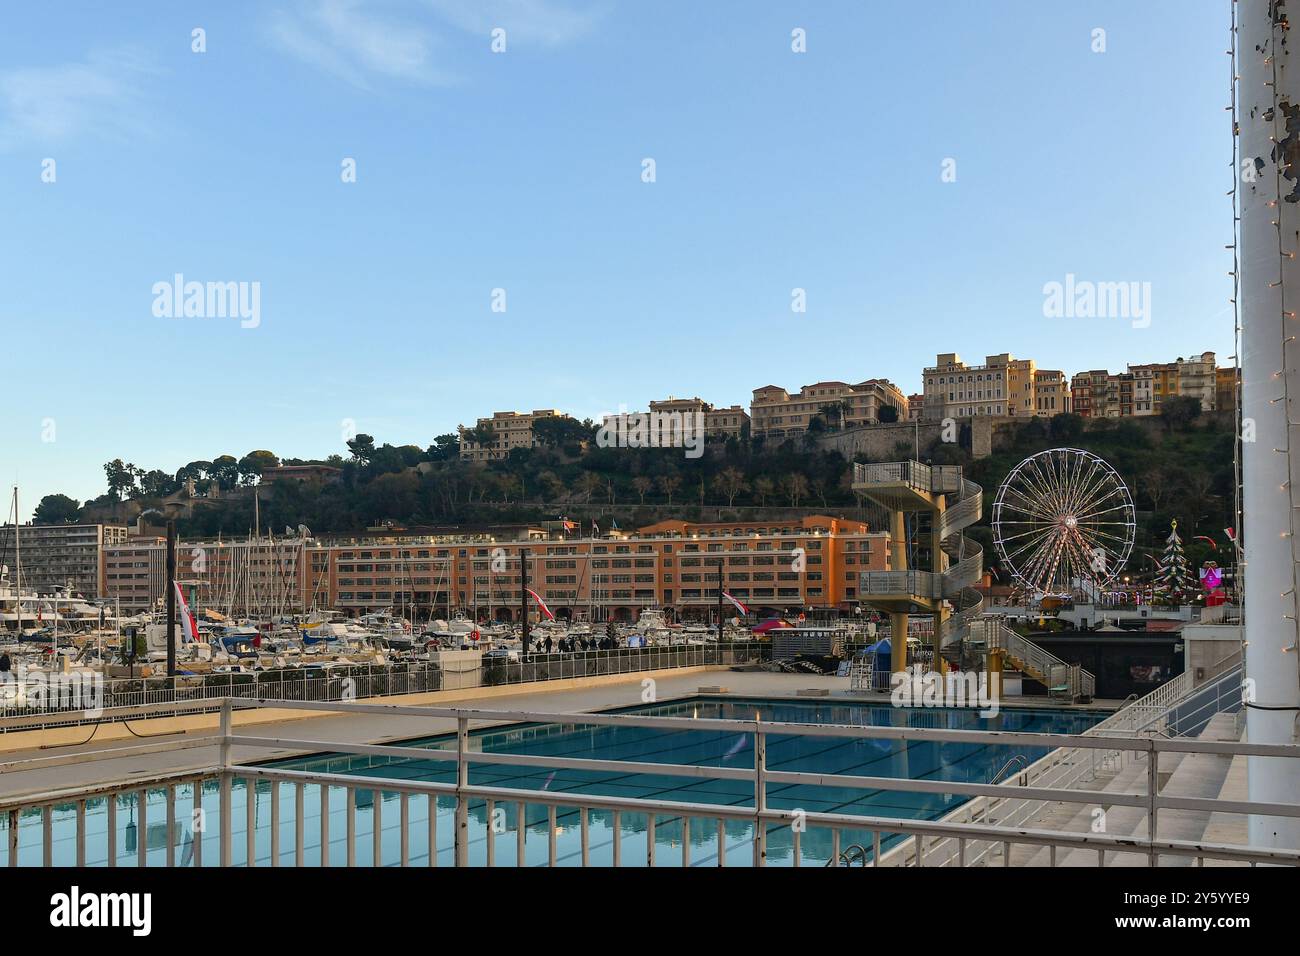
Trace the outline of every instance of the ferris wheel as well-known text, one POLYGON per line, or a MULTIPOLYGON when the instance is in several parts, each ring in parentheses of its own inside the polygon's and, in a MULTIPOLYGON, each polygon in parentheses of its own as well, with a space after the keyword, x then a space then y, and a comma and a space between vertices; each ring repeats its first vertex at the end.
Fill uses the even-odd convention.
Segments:
POLYGON ((1024 587, 1037 594, 1068 594, 1100 591, 1124 568, 1132 551, 1135 537, 1135 510, 1130 492, 1114 468, 1100 457, 1078 448, 1056 448, 1037 453, 1015 466, 999 489, 992 510, 992 528, 995 547, 1005 569, 1024 587))

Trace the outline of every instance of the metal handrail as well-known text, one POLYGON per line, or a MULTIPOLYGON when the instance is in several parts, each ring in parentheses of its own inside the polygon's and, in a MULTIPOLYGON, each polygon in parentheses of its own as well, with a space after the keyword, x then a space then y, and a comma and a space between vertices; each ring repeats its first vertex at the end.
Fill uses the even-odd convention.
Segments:
MULTIPOLYGON (((765 792, 770 783, 970 795, 981 799, 1018 797, 1087 805, 1103 800, 1108 804, 1144 808, 1152 820, 1160 808, 1300 817, 1300 805, 1162 796, 1154 786, 1145 794, 1119 794, 1025 786, 776 771, 766 768, 766 739, 771 735, 907 739, 1052 746, 1064 740, 1081 749, 1121 749, 1147 755, 1153 769, 1160 752, 1243 754, 1300 758, 1300 748, 1232 742, 1150 738, 1114 740, 1054 734, 797 724, 713 718, 654 717, 626 714, 566 714, 316 702, 305 709, 363 714, 412 714, 456 717, 455 744, 435 748, 327 742, 237 735, 231 731, 234 707, 276 706, 286 702, 223 701, 219 772, 221 805, 219 838, 223 865, 230 865, 233 821, 231 794, 234 777, 269 781, 273 796, 278 782, 302 785, 343 788, 348 791, 443 794, 456 798, 455 862, 468 866, 468 801, 495 801, 551 807, 551 853, 554 861, 554 810, 558 807, 648 814, 650 831, 656 816, 752 822, 755 863, 764 866, 770 825, 789 826, 796 860, 801 832, 809 825, 840 832, 863 830, 903 835, 915 839, 915 863, 936 859, 933 846, 956 840, 955 859, 968 863, 967 845, 1009 846, 1015 844, 1090 849, 1104 853, 1146 852, 1153 865, 1160 855, 1300 865, 1300 853, 1157 839, 1153 831, 1147 839, 1022 829, 1001 820, 931 821, 769 809, 765 792), (605 724, 708 731, 737 730, 753 737, 753 767, 721 767, 486 752, 469 747, 470 721, 584 726, 605 724), (702 778, 752 780, 755 789, 753 806, 703 804, 469 785, 470 765, 496 764, 555 769, 584 769, 702 778), (234 746, 344 753, 455 763, 456 783, 438 783, 233 763, 229 756, 234 746)), ((153 788, 176 800, 176 781, 194 781, 196 770, 180 770, 171 777, 122 781, 91 788, 0 799, 0 810, 9 812, 11 860, 18 847, 12 829, 21 810, 76 802, 83 818, 86 793, 128 793, 153 788)), ((43 812, 47 866, 51 863, 51 813, 43 812)), ((255 807, 248 807, 248 847, 254 847, 255 807)), ((0 768, 4 773, 31 768, 33 761, 17 761, 0 768)), ((78 825, 78 855, 83 857, 86 826, 78 825)), ((111 749, 83 755, 89 759, 112 759, 111 749)), ((349 837, 357 800, 348 798, 349 837)), ((690 840, 683 839, 683 863, 689 866, 690 840)), ((719 848, 725 849, 725 826, 719 826, 719 848)), ((649 836, 649 862, 653 866, 654 838, 649 836)), ((302 813, 296 823, 301 847, 302 813)), ((273 827, 271 837, 274 848, 280 832, 273 827)), ((146 865, 147 849, 141 848, 140 863, 146 865)), ((177 816, 169 803, 168 824, 177 816)))
MULTIPOLYGON (((860 844, 852 844, 841 852, 838 858, 839 864, 847 867, 851 867, 854 859, 860 860, 862 867, 866 867, 868 856, 868 851, 860 844)), ((836 865, 835 857, 825 863, 825 867, 831 867, 836 865)))
POLYGON ((1017 754, 1007 760, 1001 768, 990 777, 989 784, 997 784, 1003 777, 1007 770, 1015 765, 1019 765, 1023 769, 1027 769, 1029 765, 1028 758, 1021 754, 1017 754))

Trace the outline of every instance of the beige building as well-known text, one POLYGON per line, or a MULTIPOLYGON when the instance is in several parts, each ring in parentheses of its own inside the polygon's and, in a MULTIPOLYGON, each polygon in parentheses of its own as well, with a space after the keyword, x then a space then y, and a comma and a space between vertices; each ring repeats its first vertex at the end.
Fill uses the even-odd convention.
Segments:
POLYGON ((667 400, 652 401, 649 406, 649 411, 670 417, 674 413, 692 413, 692 417, 703 415, 705 434, 710 437, 740 437, 743 427, 749 424, 750 418, 741 405, 734 405, 727 408, 716 408, 710 403, 696 397, 686 399, 670 396, 667 400))
POLYGON ((750 409, 752 435, 777 439, 803 435, 814 418, 819 418, 830 428, 848 428, 878 423, 882 406, 891 406, 897 411, 897 420, 906 421, 908 417, 908 398, 894 385, 886 379, 872 379, 853 385, 837 381, 823 382, 805 386, 794 396, 779 386, 771 385, 754 390, 750 409))
MULTIPOLYGON (((105 595, 104 548, 126 541, 128 531, 124 525, 92 524, 23 524, 17 530, 21 559, 22 585, 48 595, 56 588, 71 587, 73 591, 88 599, 97 599, 105 595)), ((0 526, 0 563, 9 567, 12 582, 17 574, 14 525, 0 526)))
POLYGON ((602 430, 618 434, 635 431, 649 447, 682 447, 696 441, 701 433, 707 437, 740 437, 744 428, 749 424, 749 416, 741 406, 719 409, 698 397, 680 398, 671 396, 667 399, 649 402, 649 415, 644 412, 622 412, 604 415, 602 419, 602 430))
POLYGON ((705 411, 706 434, 710 436, 729 437, 740 437, 750 426, 751 419, 749 414, 741 405, 733 405, 725 408, 710 408, 705 411))
POLYGON ((552 409, 541 409, 530 413, 506 412, 494 412, 491 418, 479 418, 475 427, 491 426, 493 437, 490 443, 480 445, 470 437, 470 429, 459 427, 460 441, 460 457, 465 460, 482 462, 507 458, 514 448, 535 448, 539 444, 533 433, 533 424, 539 419, 558 416, 560 413, 552 409))
POLYGON ((1164 400, 1172 397, 1181 396, 1197 398, 1203 411, 1213 411, 1218 407, 1221 379, 1216 368, 1215 352, 1205 352, 1190 358, 1179 357, 1174 362, 1160 363, 1130 364, 1124 373, 1113 374, 1103 369, 1077 373, 1071 381, 1073 410, 1083 417, 1107 417, 1150 416, 1160 414, 1164 400))
POLYGON ((166 568, 166 551, 164 539, 157 536, 139 536, 103 549, 106 584, 105 597, 116 602, 122 616, 132 616, 153 610, 165 596, 166 568))
MULTIPOLYGON (((308 539, 285 538, 248 541, 186 541, 176 546, 176 579, 197 611, 208 609, 234 615, 291 613, 304 611, 314 604, 323 603, 328 582, 325 572, 317 567, 314 578, 306 560, 308 539)), ((123 615, 133 615, 159 608, 166 600, 166 540, 157 536, 140 536, 104 549, 106 597, 117 602, 123 615)))
POLYGON ((1035 414, 1046 417, 1071 411, 1070 383, 1064 372, 1057 370, 1037 370, 1034 376, 1034 386, 1036 410, 1035 414))
POLYGON ((1237 367, 1226 367, 1216 369, 1216 410, 1232 412, 1237 409, 1238 371, 1237 367))
POLYGON ((1031 359, 1015 359, 1008 353, 987 356, 984 365, 967 366, 956 353, 940 353, 934 366, 924 369, 924 406, 921 418, 932 421, 948 418, 967 418, 985 416, 1032 416, 1038 413, 1036 385, 1036 363, 1031 359))

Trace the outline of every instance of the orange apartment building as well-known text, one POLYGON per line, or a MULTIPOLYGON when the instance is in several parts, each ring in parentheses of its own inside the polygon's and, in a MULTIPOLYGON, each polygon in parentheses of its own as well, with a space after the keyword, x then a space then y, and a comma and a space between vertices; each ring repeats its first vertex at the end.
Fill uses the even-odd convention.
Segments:
MULTIPOLYGON (((889 569, 888 533, 871 531, 865 523, 822 515, 779 521, 728 523, 659 522, 629 534, 613 533, 610 537, 560 538, 541 528, 522 527, 481 534, 380 535, 335 542, 293 540, 233 545, 181 544, 178 559, 182 584, 195 590, 199 603, 225 612, 234 593, 236 614, 248 607, 281 607, 285 612, 330 607, 352 616, 387 608, 420 621, 461 611, 481 620, 518 620, 520 605, 520 555, 530 557, 529 584, 559 618, 633 621, 644 607, 662 607, 678 620, 705 619, 717 604, 717 563, 722 560, 726 590, 759 614, 852 608, 856 604, 858 575, 863 571, 889 569), (186 565, 195 549, 210 554, 203 574, 186 565)), ((153 540, 117 549, 110 556, 110 586, 123 600, 123 612, 149 609, 163 596, 164 544, 153 540)))

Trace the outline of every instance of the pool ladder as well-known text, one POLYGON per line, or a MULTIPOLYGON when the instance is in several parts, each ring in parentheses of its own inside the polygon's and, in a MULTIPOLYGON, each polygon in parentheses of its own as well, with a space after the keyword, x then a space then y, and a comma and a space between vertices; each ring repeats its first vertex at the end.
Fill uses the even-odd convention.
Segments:
MULTIPOLYGON (((867 867, 868 853, 867 849, 860 844, 852 844, 839 854, 839 865, 846 867, 851 867, 856 859, 861 867, 867 867)), ((835 861, 830 859, 824 867, 831 867, 835 861)))
POLYGON ((990 785, 995 784, 1004 778, 1012 767, 1018 765, 1022 771, 1028 768, 1029 763, 1027 758, 1021 754, 1017 754, 1009 759, 1002 766, 989 780, 990 785))

